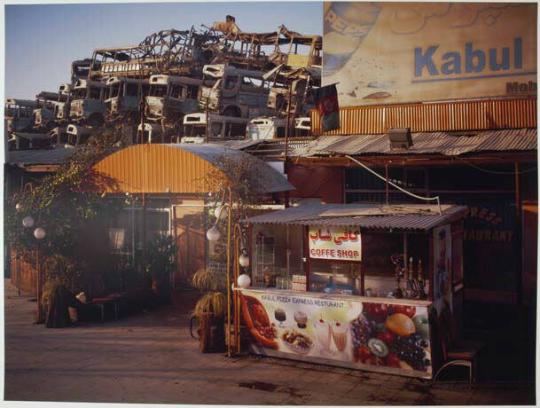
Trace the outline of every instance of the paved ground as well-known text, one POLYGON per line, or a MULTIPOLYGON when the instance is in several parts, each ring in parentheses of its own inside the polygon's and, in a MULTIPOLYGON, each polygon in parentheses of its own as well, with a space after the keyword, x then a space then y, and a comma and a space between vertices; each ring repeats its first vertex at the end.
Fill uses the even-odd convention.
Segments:
POLYGON ((271 359, 248 356, 231 359, 219 354, 200 354, 196 342, 190 337, 188 327, 188 306, 193 300, 193 294, 187 293, 180 295, 183 304, 135 315, 119 320, 62 329, 50 329, 32 324, 35 305, 28 297, 19 297, 6 280, 5 327, 6 366, 4 400, 157 403, 212 404, 272 404, 347 405, 484 404, 534 404, 534 385, 523 383, 482 383, 469 388, 466 384, 448 383, 433 386, 420 380, 271 359))

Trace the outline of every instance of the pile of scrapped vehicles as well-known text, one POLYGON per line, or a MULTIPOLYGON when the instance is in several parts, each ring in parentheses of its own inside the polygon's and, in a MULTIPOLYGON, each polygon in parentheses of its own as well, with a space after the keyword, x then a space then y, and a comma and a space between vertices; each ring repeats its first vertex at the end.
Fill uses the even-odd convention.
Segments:
POLYGON ((57 92, 40 92, 34 100, 6 99, 5 118, 9 149, 38 149, 80 145, 101 137, 105 133, 113 135, 113 142, 120 146, 138 143, 198 143, 248 139, 257 140, 287 137, 306 137, 309 133, 308 111, 313 108, 312 89, 319 87, 321 82, 322 38, 317 35, 302 35, 281 26, 273 33, 251 33, 240 31, 233 16, 227 16, 226 20, 198 30, 165 30, 152 34, 135 46, 94 50, 92 57, 72 62, 71 82, 61 84, 57 92))

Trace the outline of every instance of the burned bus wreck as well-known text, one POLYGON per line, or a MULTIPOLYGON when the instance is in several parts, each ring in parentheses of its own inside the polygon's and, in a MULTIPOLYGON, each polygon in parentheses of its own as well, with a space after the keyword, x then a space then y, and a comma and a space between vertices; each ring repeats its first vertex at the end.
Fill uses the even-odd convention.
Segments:
MULTIPOLYGON (((58 144, 69 143, 65 129, 72 124, 85 128, 90 127, 98 139, 117 131, 118 137, 112 138, 122 145, 144 142, 165 142, 191 136, 185 131, 193 132, 189 120, 196 120, 197 134, 204 126, 204 137, 217 140, 247 138, 246 127, 250 119, 267 118, 277 124, 288 118, 285 134, 294 136, 294 119, 309 116, 308 111, 312 106, 309 89, 320 86, 320 72, 322 41, 320 36, 301 34, 282 26, 271 32, 243 32, 237 24, 234 17, 229 15, 223 22, 184 30, 171 29, 154 32, 135 45, 119 47, 98 48, 91 52, 91 57, 71 62, 71 79, 59 86, 58 92, 41 92, 34 101, 11 100, 5 107, 8 136, 12 132, 56 132, 53 138, 58 144), (196 115, 189 118, 185 120, 186 115, 196 115)), ((282 125, 276 125, 279 131, 263 132, 265 136, 282 134, 282 125)), ((78 143, 84 143, 89 138, 77 137, 78 143)))

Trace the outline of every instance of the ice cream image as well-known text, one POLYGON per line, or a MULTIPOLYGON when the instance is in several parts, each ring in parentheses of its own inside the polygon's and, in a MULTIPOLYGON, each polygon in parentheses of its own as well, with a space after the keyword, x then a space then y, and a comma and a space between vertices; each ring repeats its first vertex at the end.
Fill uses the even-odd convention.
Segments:
POLYGON ((329 324, 321 318, 314 322, 314 329, 317 342, 323 352, 328 352, 330 347, 331 339, 331 332, 329 324))
POLYGON ((331 327, 332 336, 337 349, 341 352, 345 350, 347 344, 347 340, 348 326, 342 323, 338 322, 334 322, 334 323, 331 327))
POLYGON ((296 311, 294 314, 294 319, 296 322, 299 328, 306 328, 306 324, 308 319, 307 314, 301 311, 296 311))

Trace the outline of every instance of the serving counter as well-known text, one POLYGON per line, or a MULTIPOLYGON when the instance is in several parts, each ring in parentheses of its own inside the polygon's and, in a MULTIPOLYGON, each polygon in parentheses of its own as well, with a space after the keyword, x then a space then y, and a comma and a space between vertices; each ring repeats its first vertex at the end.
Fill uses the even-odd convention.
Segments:
POLYGON ((251 289, 238 289, 244 320, 251 334, 250 351, 256 354, 272 356, 359 369, 426 378, 431 378, 432 373, 429 318, 430 301, 403 299, 379 298, 269 289, 251 289))
MULTIPOLYGON (((249 331, 250 350, 254 353, 359 369, 425 378, 431 378, 444 361, 440 339, 451 338, 459 322, 461 309, 456 288, 463 287, 462 243, 463 235, 462 221, 467 208, 454 206, 398 205, 390 206, 335 204, 310 204, 253 217, 247 220, 251 233, 251 257, 249 275, 240 281, 249 282, 235 293, 235 322, 243 321, 249 331)), ((235 334, 240 331, 237 324, 235 334)))

